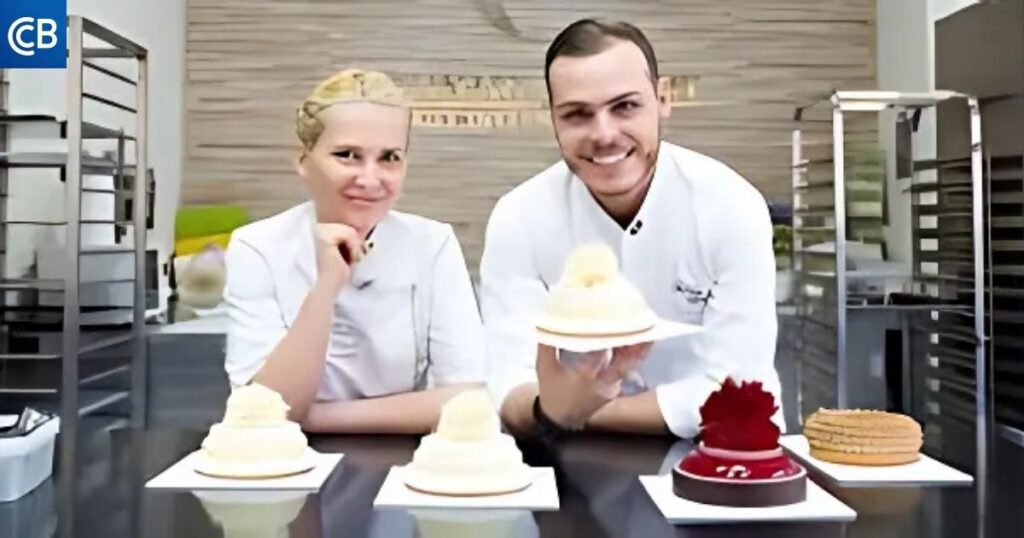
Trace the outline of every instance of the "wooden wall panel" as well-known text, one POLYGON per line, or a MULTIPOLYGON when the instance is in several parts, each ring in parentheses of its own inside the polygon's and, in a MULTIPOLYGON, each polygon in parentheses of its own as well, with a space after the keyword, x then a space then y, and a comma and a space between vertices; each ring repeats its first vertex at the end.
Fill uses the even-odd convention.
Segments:
MULTIPOLYGON (((716 156, 741 171, 771 199, 788 199, 793 105, 835 88, 866 89, 875 87, 875 0, 664 0, 657 2, 608 0, 189 0, 187 12, 187 147, 183 204, 225 202, 246 205, 256 217, 272 214, 304 198, 290 163, 297 149, 292 122, 295 107, 315 83, 336 70, 355 65, 382 70, 402 80, 446 80, 439 76, 535 78, 542 76, 543 53, 551 37, 567 23, 585 15, 628 20, 643 28, 655 45, 662 74, 694 80, 695 100, 718 105, 676 108, 664 131, 667 139, 716 156)), ((407 189, 398 207, 454 224, 473 269, 479 258, 487 215, 499 195, 559 158, 549 127, 542 122, 513 129, 415 127, 407 189)), ((830 127, 824 124, 808 135, 825 144, 830 127)), ((866 122, 858 128, 871 131, 873 122, 866 122)))

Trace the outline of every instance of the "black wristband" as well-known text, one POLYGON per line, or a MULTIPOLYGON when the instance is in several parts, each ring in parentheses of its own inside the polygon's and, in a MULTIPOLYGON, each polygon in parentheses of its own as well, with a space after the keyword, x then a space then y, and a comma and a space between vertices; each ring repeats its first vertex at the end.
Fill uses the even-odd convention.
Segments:
POLYGON ((540 404, 540 398, 538 394, 534 399, 532 407, 532 413, 534 420, 534 429, 538 437, 545 440, 555 441, 565 436, 570 431, 559 424, 545 414, 540 404))

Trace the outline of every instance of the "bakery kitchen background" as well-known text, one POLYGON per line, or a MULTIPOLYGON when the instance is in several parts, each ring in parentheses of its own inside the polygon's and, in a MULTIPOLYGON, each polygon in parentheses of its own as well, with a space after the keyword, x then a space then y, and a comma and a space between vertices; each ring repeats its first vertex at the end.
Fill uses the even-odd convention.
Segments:
MULTIPOLYGON (((243 206, 254 219, 272 214, 303 200, 304 193, 290 166, 297 145, 292 128, 295 108, 311 86, 342 66, 354 65, 388 72, 416 103, 408 179, 398 208, 448 222, 455 227, 472 273, 476 274, 488 214, 500 194, 560 159, 548 117, 543 75, 544 50, 559 28, 582 16, 599 16, 632 21, 646 32, 658 53, 662 84, 672 90, 673 116, 664 128, 667 138, 730 163, 759 187, 770 201, 789 200, 793 104, 840 87, 872 87, 875 83, 875 0, 796 4, 779 0, 720 2, 713 0, 667 0, 659 2, 540 0, 433 0, 426 2, 303 2, 301 7, 260 0, 244 3, 196 1, 188 4, 186 179, 182 187, 182 205, 224 203, 243 206)), ((804 133, 809 144, 830 145, 830 129, 824 122, 819 130, 804 133)), ((848 125, 848 132, 872 136, 878 121, 866 117, 867 123, 848 125)))

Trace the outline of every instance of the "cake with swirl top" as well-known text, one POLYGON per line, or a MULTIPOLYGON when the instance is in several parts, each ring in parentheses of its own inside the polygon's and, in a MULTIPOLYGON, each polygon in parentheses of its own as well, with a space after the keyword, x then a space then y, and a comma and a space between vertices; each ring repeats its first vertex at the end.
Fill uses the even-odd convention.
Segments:
POLYGON ((657 321, 657 316, 648 306, 642 293, 620 273, 617 257, 609 246, 597 243, 582 246, 571 252, 559 281, 552 287, 536 327, 541 331, 561 335, 591 337, 621 336, 642 333, 653 328, 657 321))
POLYGON ((403 469, 406 486, 417 491, 434 494, 456 496, 476 496, 500 494, 523 490, 533 482, 533 472, 523 461, 523 457, 513 438, 501 431, 500 420, 486 389, 474 389, 463 392, 449 400, 442 408, 439 423, 435 432, 424 437, 413 455, 412 462, 403 469))
POLYGON ((306 437, 298 424, 287 419, 289 407, 279 393, 265 386, 255 383, 236 388, 228 398, 225 415, 222 421, 212 426, 195 458, 195 470, 206 475, 230 478, 267 478, 300 473, 311 469, 315 462, 306 437))

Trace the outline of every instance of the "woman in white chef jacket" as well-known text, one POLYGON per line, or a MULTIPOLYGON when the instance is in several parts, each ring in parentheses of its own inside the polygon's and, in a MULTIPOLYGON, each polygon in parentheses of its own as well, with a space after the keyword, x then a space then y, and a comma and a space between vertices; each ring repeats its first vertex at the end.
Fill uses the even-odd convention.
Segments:
POLYGON ((430 431, 437 421, 442 403, 462 389, 483 383, 485 375, 479 314, 460 246, 450 225, 391 210, 403 187, 411 115, 397 87, 382 73, 348 69, 320 83, 298 110, 297 133, 303 146, 295 167, 313 200, 234 231, 228 250, 225 298, 230 320, 227 338, 226 370, 233 387, 256 381, 280 392, 291 407, 290 417, 314 432, 421 433, 430 431))

